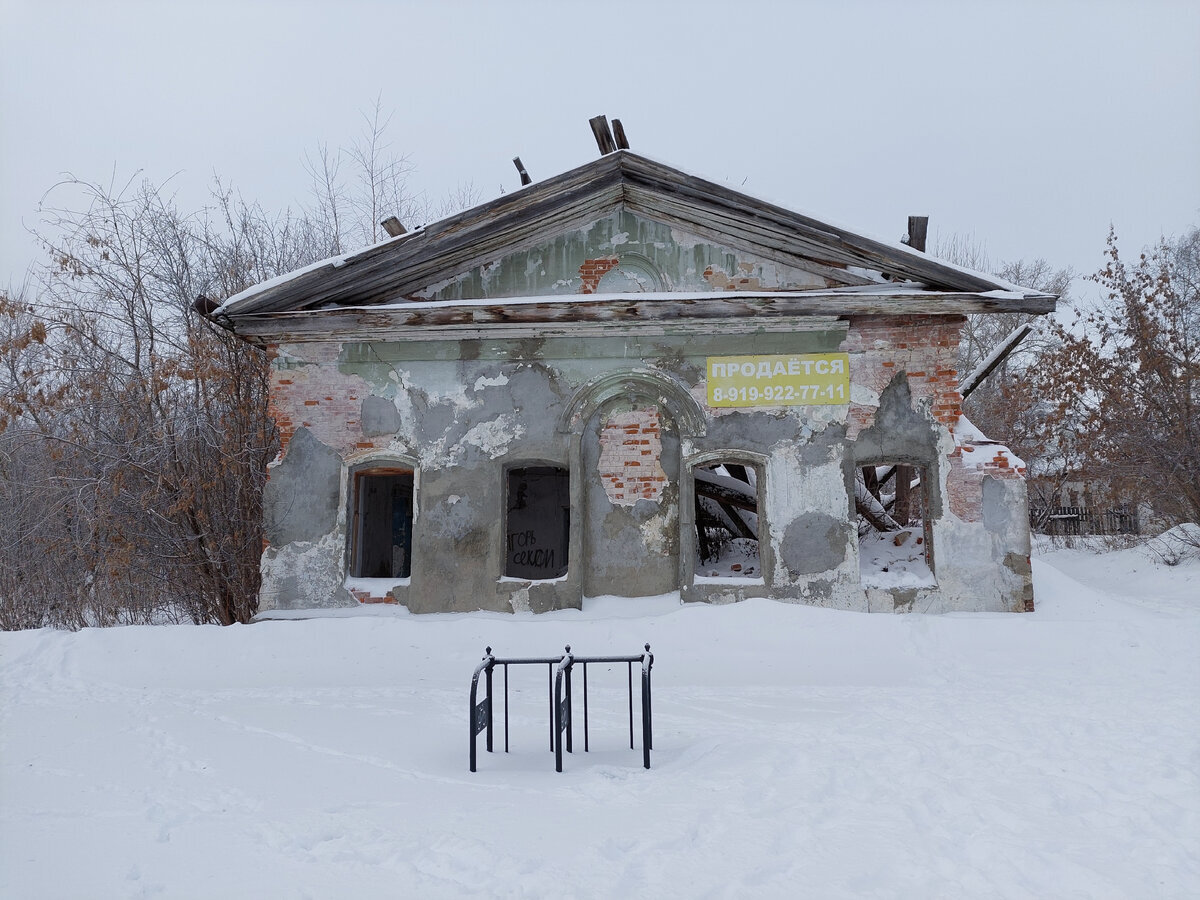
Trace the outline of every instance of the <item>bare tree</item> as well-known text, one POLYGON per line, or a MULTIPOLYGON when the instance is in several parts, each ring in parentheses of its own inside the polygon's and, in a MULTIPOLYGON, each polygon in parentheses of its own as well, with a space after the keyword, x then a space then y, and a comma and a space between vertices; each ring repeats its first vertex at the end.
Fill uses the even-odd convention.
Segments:
POLYGON ((3 487, 15 509, 29 512, 2 546, 9 583, 0 593, 4 627, 184 620, 222 622, 246 621, 255 609, 261 541, 260 488, 276 441, 266 412, 267 360, 194 312, 192 298, 215 288, 237 290, 270 275, 278 262, 290 267, 311 257, 311 250, 288 244, 311 234, 285 217, 269 221, 255 208, 221 195, 213 214, 182 215, 154 184, 131 181, 117 188, 73 180, 62 185, 82 205, 52 209, 41 236, 51 261, 41 271, 35 302, 6 298, 0 354, 5 380, 14 386, 0 411, 6 454, 3 487))
POLYGON ((1106 266, 1093 278, 1105 290, 1105 298, 1094 307, 1079 309, 1073 325, 1055 328, 1061 346, 1038 371, 1038 390, 1052 413, 1050 421, 1066 434, 1086 460, 1082 476, 1105 485, 1112 494, 1146 502, 1167 519, 1200 523, 1200 229, 1194 228, 1179 238, 1162 240, 1130 265, 1121 259, 1115 234, 1109 233, 1106 266))
MULTIPOLYGON (((386 134, 389 123, 377 101, 357 142, 336 154, 323 147, 307 163, 312 182, 313 206, 303 212, 270 213, 216 179, 210 203, 196 212, 181 211, 166 188, 139 177, 100 183, 70 178, 50 190, 39 235, 47 257, 33 281, 0 295, 0 510, 0 628, 65 627, 168 621, 245 622, 256 610, 262 531, 261 491, 278 439, 267 411, 269 363, 264 354, 215 326, 197 312, 256 283, 382 238, 379 221, 394 214, 412 221, 433 207, 407 190, 408 160, 392 153, 386 134)), ((448 213, 477 199, 468 183, 438 207, 448 213)))

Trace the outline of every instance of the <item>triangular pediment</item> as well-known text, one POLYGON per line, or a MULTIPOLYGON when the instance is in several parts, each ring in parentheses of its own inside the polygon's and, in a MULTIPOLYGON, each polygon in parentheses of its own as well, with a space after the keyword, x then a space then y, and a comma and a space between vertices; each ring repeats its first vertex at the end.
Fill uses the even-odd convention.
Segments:
POLYGON ((231 316, 429 300, 472 300, 581 294, 612 289, 614 293, 669 291, 787 291, 831 289, 894 283, 915 283, 930 291, 969 292, 1010 291, 1014 288, 987 275, 957 268, 905 247, 877 241, 779 207, 622 150, 410 233, 253 289, 228 300, 222 311, 231 316))
POLYGON ((855 286, 871 282, 856 273, 782 253, 765 253, 754 248, 738 247, 634 212, 622 204, 609 213, 582 226, 526 242, 527 246, 508 250, 459 272, 445 272, 438 281, 407 294, 408 299, 442 301, 607 293, 695 292, 717 290, 773 291, 855 286))

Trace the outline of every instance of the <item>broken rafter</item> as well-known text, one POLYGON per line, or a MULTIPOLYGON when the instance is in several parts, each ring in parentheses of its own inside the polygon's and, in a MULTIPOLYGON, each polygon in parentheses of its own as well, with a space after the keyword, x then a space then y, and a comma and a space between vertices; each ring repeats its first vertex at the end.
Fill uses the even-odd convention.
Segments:
POLYGON ((730 505, 705 496, 698 496, 699 508, 702 514, 698 522, 701 526, 708 524, 724 529, 734 536, 754 540, 758 539, 755 530, 744 518, 745 513, 730 505))
POLYGON ((612 120, 612 127, 614 134, 617 149, 628 150, 629 146, 622 123, 619 119, 612 120))
POLYGON ((926 246, 929 216, 908 216, 908 228, 905 238, 904 243, 913 249, 925 253, 926 246))
POLYGON ((617 148, 606 115, 599 115, 589 120, 589 124, 595 137, 599 149, 602 156, 615 152, 617 148))
POLYGON ((1025 323, 1012 331, 976 368, 960 385, 960 394, 964 400, 1011 354, 1032 329, 1032 323, 1025 323))
POLYGON ((406 228, 396 216, 390 216, 379 223, 390 237, 397 237, 406 233, 406 228))
POLYGON ((878 531, 887 533, 902 530, 902 526, 888 514, 878 499, 871 494, 862 480, 855 478, 855 503, 856 511, 873 527, 878 531))
POLYGON ((522 186, 531 184, 532 180, 525 168, 519 156, 513 158, 513 162, 520 176, 522 186))
POLYGON ((728 505, 754 513, 758 512, 757 494, 754 487, 747 483, 743 484, 741 480, 729 476, 723 477, 697 468, 694 474, 695 490, 697 494, 714 500, 724 505, 728 505))

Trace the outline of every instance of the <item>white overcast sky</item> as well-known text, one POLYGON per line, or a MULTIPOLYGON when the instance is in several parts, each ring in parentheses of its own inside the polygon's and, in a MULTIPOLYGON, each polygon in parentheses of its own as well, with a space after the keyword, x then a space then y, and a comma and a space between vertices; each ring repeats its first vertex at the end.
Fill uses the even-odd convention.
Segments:
POLYGON ((214 173, 272 209, 303 204, 309 183, 302 160, 318 143, 349 144, 378 95, 393 117, 389 137, 415 166, 411 186, 437 197, 469 181, 485 200, 520 184, 510 158, 520 155, 536 181, 596 157, 587 119, 599 113, 623 119, 633 150, 812 215, 892 241, 901 237, 908 214, 930 215, 931 238, 969 232, 998 261, 1041 256, 1086 275, 1099 267, 1110 222, 1128 253, 1200 222, 1200 2, 1193 0, 990 2, 831 2, 602 2, 253 2, 0 1, 0 284, 17 281, 39 251, 25 230, 37 224, 43 194, 67 172, 92 181, 124 180, 139 170, 156 182, 171 177, 182 207, 199 207, 214 173))

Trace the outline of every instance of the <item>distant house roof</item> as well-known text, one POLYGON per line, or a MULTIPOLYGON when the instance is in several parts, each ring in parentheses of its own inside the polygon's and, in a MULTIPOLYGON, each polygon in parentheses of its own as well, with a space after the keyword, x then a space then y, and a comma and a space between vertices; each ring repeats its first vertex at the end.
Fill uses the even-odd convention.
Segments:
MULTIPOLYGON (((521 315, 519 307, 571 304, 582 316, 603 309, 604 302, 671 300, 698 309, 724 301, 720 316, 739 315, 734 304, 742 299, 743 315, 760 315, 768 305, 787 315, 856 312, 905 312, 1052 311, 1057 298, 938 260, 906 246, 879 241, 771 204, 622 149, 429 225, 356 252, 321 262, 256 286, 226 300, 214 313, 239 331, 264 332, 263 319, 320 311, 324 314, 369 308, 411 328, 436 319, 482 324, 481 316, 521 315), (621 207, 645 217, 774 262, 806 269, 823 277, 828 288, 798 292, 721 292, 713 294, 604 296, 551 296, 428 303, 415 296, 420 290, 518 248, 531 246, 570 229, 581 227, 621 207), (897 301, 879 310, 880 298, 897 301), (242 328, 256 319, 260 328, 242 328)), ((524 316, 536 321, 538 313, 526 310, 524 316)))

